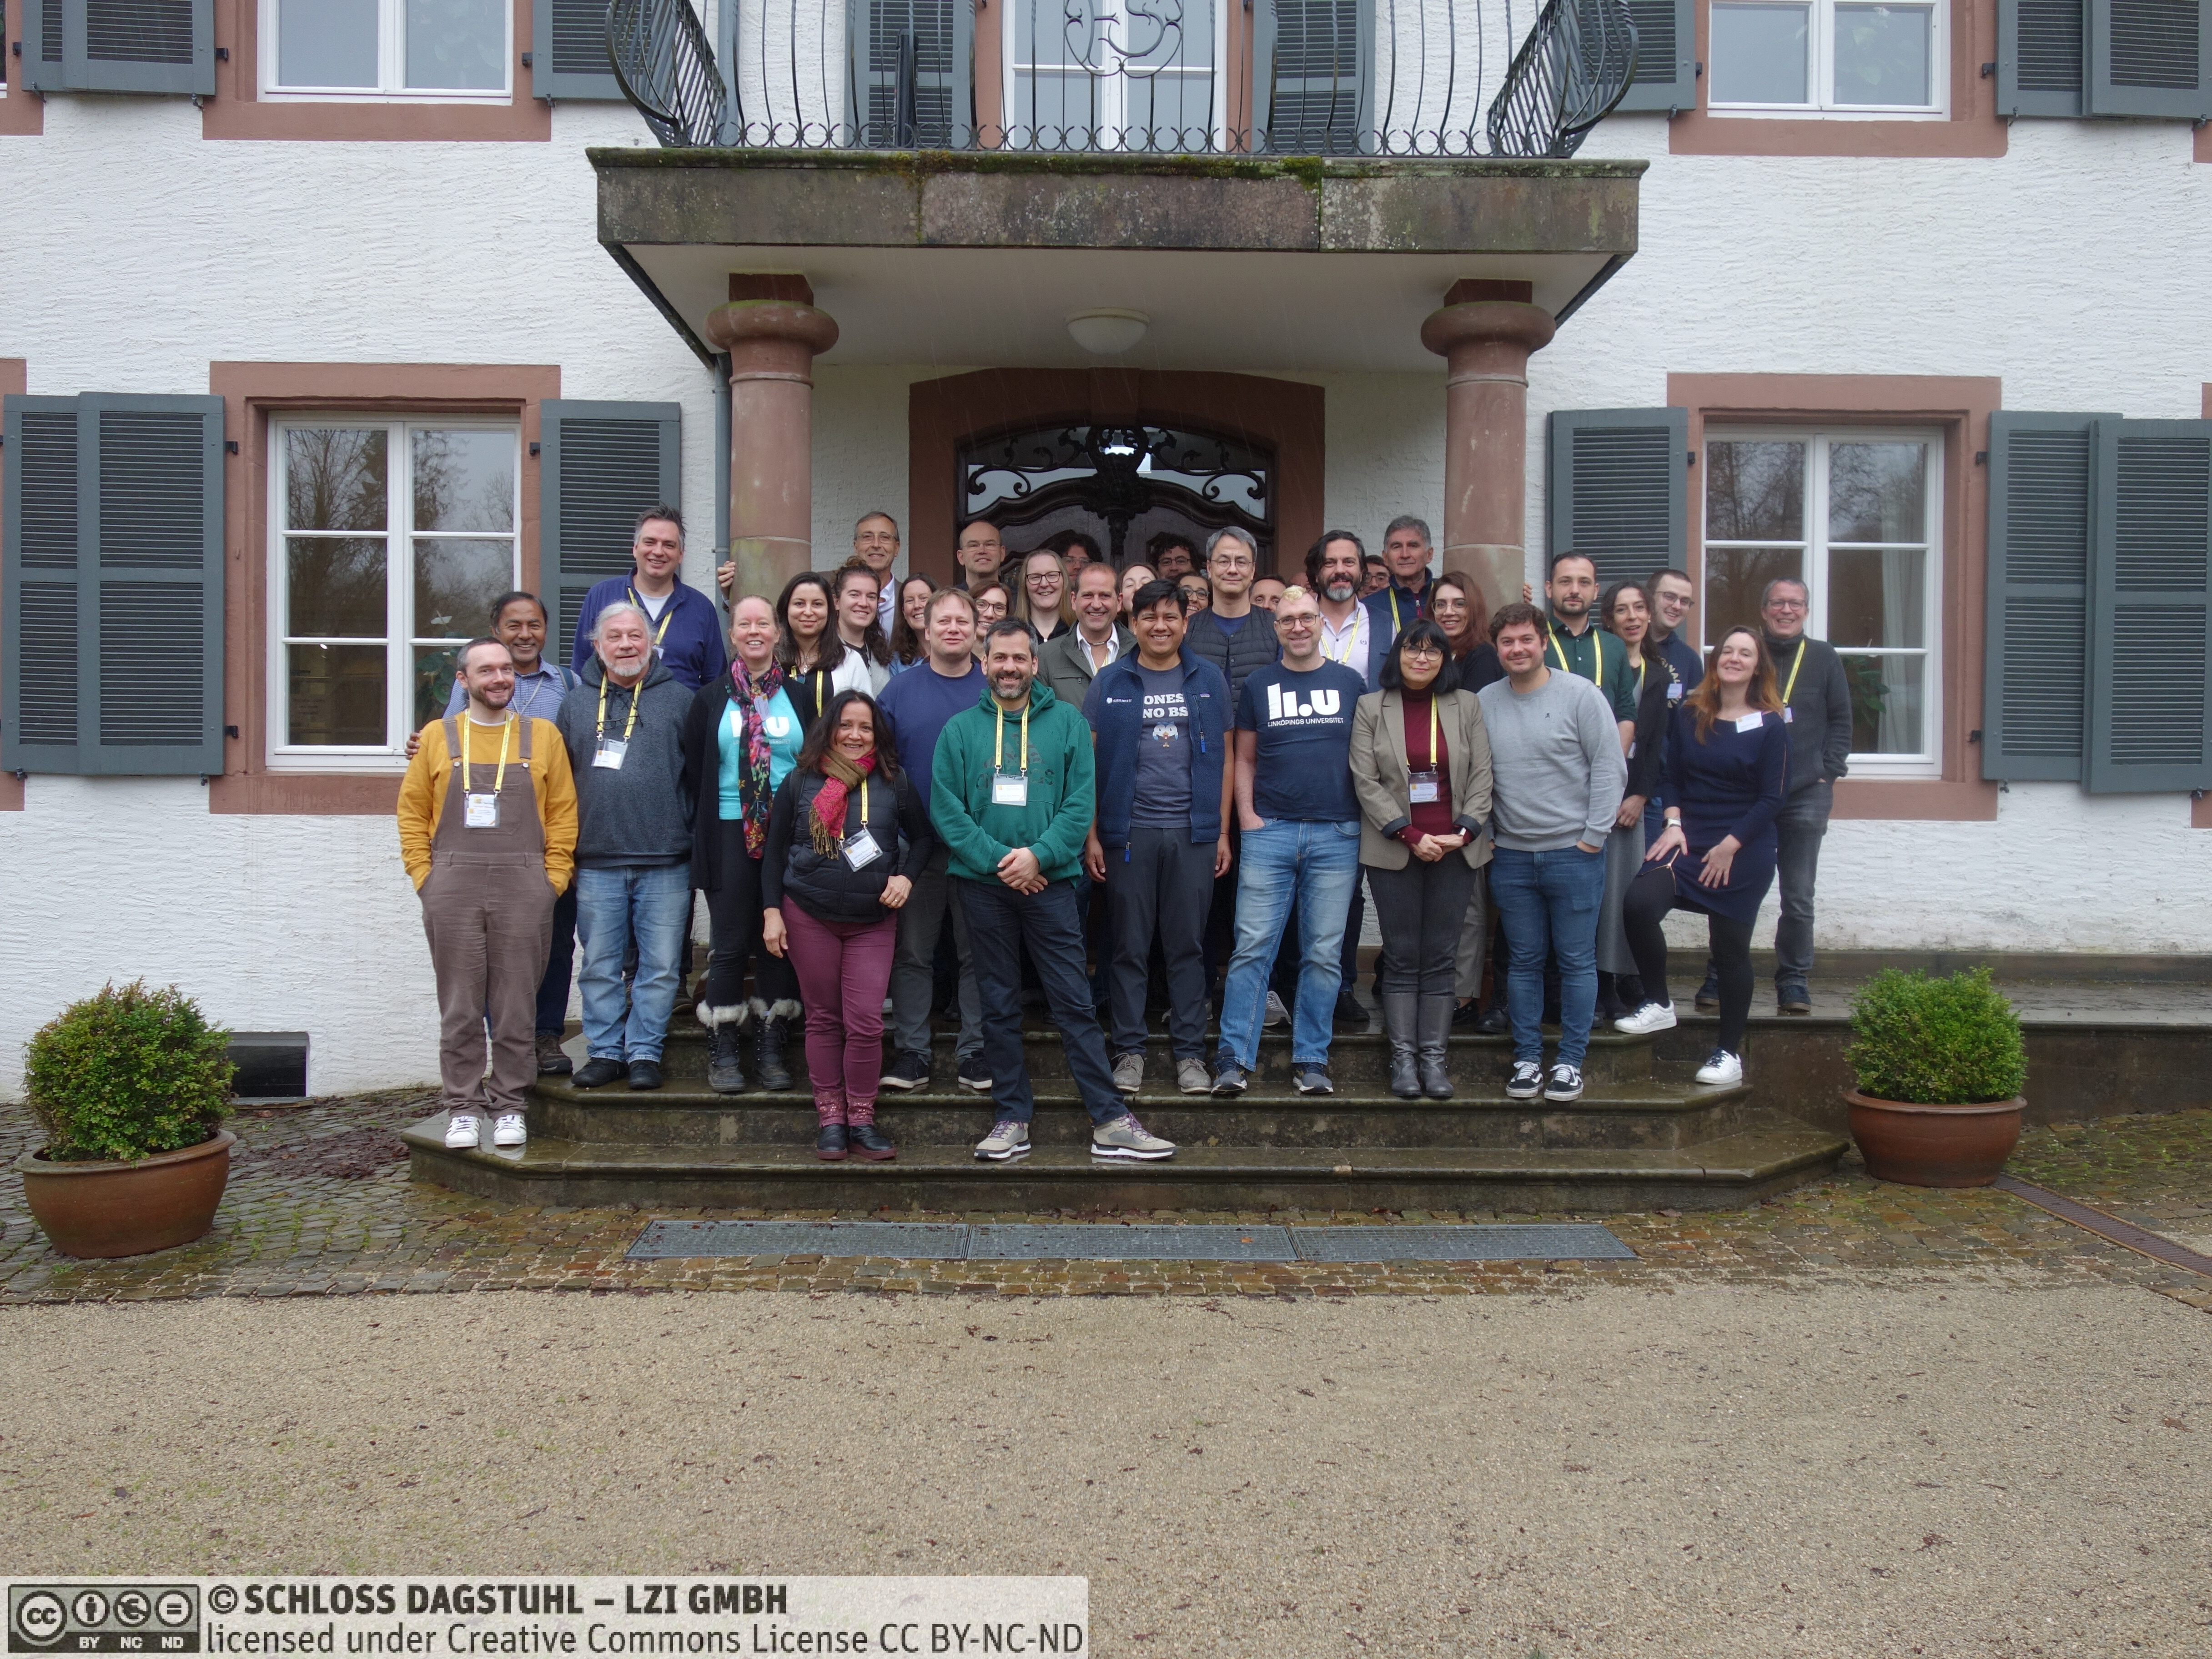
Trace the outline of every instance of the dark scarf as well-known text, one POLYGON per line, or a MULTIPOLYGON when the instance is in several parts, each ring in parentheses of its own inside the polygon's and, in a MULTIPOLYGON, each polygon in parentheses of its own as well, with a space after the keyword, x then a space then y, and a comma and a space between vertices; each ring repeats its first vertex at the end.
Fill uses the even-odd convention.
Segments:
POLYGON ((775 696, 785 684, 784 669, 773 661, 757 681, 750 678, 741 659, 732 661, 729 669, 733 695, 741 714, 743 818, 747 855, 757 860, 763 855, 772 796, 770 786, 770 752, 758 703, 775 696))

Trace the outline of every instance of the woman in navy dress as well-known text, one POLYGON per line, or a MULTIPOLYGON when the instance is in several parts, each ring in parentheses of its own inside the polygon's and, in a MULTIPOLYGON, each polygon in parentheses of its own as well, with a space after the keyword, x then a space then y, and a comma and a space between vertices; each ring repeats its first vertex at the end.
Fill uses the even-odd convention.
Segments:
POLYGON ((1680 908, 1705 914, 1721 994, 1719 1044, 1696 1077, 1702 1085, 1733 1085, 1742 1080, 1741 1053, 1753 984, 1750 955, 1753 925, 1776 872, 1776 818, 1786 798, 1788 745, 1785 717, 1771 659, 1757 631, 1736 627, 1723 635, 1709 659, 1705 677, 1674 707, 1666 744, 1665 830, 1646 855, 1645 868, 1630 887, 1623 919, 1646 1000, 1635 1013, 1616 1021, 1616 1029, 1634 1035, 1664 1030, 1677 1024, 1664 981, 1667 950, 1662 924, 1668 912, 1680 908))

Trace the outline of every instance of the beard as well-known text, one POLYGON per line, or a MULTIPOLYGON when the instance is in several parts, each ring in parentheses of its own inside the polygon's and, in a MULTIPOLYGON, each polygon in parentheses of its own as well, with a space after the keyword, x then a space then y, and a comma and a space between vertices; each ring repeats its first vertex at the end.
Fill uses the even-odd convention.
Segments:
POLYGON ((1360 584, 1352 578, 1340 577, 1327 583, 1323 589, 1324 596, 1333 603, 1340 603, 1355 598, 1360 584))

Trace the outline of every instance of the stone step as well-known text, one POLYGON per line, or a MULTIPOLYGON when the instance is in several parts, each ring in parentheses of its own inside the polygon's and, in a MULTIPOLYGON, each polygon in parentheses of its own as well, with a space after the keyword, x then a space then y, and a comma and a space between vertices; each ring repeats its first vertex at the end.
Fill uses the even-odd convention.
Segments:
MULTIPOLYGON (((1506 1100, 1492 1079, 1445 1102, 1406 1102, 1382 1094, 1302 1097, 1284 1091, 1255 1091, 1239 1099, 1161 1092, 1137 1097, 1133 1107, 1152 1132, 1191 1147, 1685 1147, 1735 1132, 1751 1091, 1746 1086, 1715 1089, 1672 1080, 1597 1085, 1571 1104, 1506 1100)), ((587 1143, 661 1148, 811 1146, 817 1122, 810 1096, 799 1093, 727 1097, 672 1085, 656 1091, 580 1091, 548 1079, 539 1085, 529 1115, 532 1134, 587 1143)), ((885 1096, 878 1103, 877 1121, 900 1145, 957 1145, 981 1138, 994 1115, 989 1098, 962 1091, 885 1096)), ((1032 1138, 1039 1147, 1087 1146, 1090 1119, 1072 1091, 1039 1090, 1032 1138)))
MULTIPOLYGON (((1587 1084, 1643 1081, 1653 1076, 1653 1039, 1594 1031, 1583 1068, 1587 1084)), ((1338 1087, 1387 1079, 1389 1047, 1384 1036, 1338 1032, 1330 1042, 1329 1070, 1338 1087)), ((669 1078, 704 1079, 708 1057, 706 1033, 694 1021, 672 1022, 662 1059, 669 1078)), ((1456 1079, 1467 1066, 1501 1079, 1510 1067, 1510 1038, 1455 1036, 1449 1042, 1451 1071, 1456 1079)), ((1024 1057, 1030 1078, 1040 1085, 1069 1077, 1063 1040, 1056 1029, 1038 1024, 1024 1029, 1024 1057)), ((1288 1084, 1290 1078, 1290 1039, 1286 1034, 1267 1033, 1261 1038, 1258 1077, 1267 1082, 1288 1084)), ((1155 1032, 1146 1039, 1146 1073, 1158 1084, 1170 1086, 1175 1065, 1168 1038, 1155 1032)), ((954 1066, 951 1040, 940 1032, 935 1055, 936 1075, 949 1084, 954 1066)), ((795 1079, 807 1077, 803 1042, 796 1032, 786 1049, 787 1063, 795 1079)), ((1547 1063, 1553 1055, 1557 1033, 1547 1030, 1547 1063)), ((580 1042, 571 1041, 568 1049, 580 1062, 585 1052, 580 1042)), ((1218 1034, 1209 1027, 1206 1053, 1211 1059, 1218 1034)), ((750 1076, 750 1043, 747 1043, 746 1061, 750 1076)))
POLYGON ((1668 1207, 1686 1209, 1738 1206, 1832 1170, 1850 1143, 1768 1111, 1747 1109, 1735 1131, 1692 1148, 1188 1147, 1165 1163, 1096 1162, 1083 1146, 1047 1145, 1012 1165, 979 1164, 968 1143, 904 1146, 895 1163, 819 1162, 808 1145, 654 1148, 536 1137, 520 1152, 450 1152, 442 1146, 443 1115, 425 1119, 404 1132, 413 1177, 503 1201, 532 1205, 759 1208, 865 1212, 885 1207, 950 1212, 1367 1209, 1590 1213, 1668 1207))

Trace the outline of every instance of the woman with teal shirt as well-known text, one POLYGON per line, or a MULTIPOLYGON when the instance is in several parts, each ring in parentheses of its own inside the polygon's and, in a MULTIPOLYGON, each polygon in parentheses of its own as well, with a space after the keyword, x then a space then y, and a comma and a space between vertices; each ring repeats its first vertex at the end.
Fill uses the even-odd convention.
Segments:
POLYGON ((763 598, 738 599, 731 619, 732 659, 728 671, 700 688, 687 714, 683 738, 686 767, 695 793, 690 884, 707 895, 710 922, 710 962, 695 1006, 712 1040, 708 1082, 717 1092, 737 1093, 745 1089, 741 1041, 748 1027, 753 1031, 755 1085, 773 1092, 793 1086, 785 1058, 786 1042, 801 1012, 796 975, 787 960, 762 948, 763 860, 775 790, 793 769, 805 733, 776 657, 778 628, 774 608, 763 598), (749 998, 744 986, 749 969, 755 989, 749 998))

